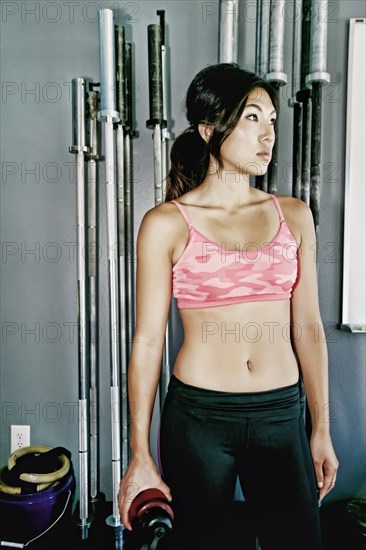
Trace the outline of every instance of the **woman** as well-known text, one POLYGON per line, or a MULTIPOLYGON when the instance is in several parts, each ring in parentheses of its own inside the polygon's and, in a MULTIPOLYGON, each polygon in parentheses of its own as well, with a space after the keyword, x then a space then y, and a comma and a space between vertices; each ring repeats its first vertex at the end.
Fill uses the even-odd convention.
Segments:
MULTIPOLYGON (((275 90, 264 80, 232 63, 209 66, 197 73, 187 92, 186 111, 190 127, 175 140, 171 153, 171 164, 165 202, 148 211, 141 222, 137 244, 137 324, 128 373, 129 402, 137 411, 131 422, 132 459, 120 485, 119 502, 122 521, 129 530, 128 508, 137 492, 155 486, 167 495, 175 514, 174 524, 179 550, 231 549, 227 539, 237 474, 241 485, 249 518, 263 550, 320 550, 321 544, 319 501, 334 487, 338 465, 330 437, 327 411, 328 397, 327 350, 319 308, 316 274, 314 225, 311 211, 305 203, 288 195, 277 197, 250 186, 249 175, 264 175, 271 159, 279 106, 275 90), (158 470, 149 450, 149 432, 153 405, 159 380, 163 346, 172 290, 177 299, 185 337, 175 363, 161 417, 158 470), (300 404, 300 370, 313 423, 310 442, 306 435, 300 404)), ((237 548, 243 548, 246 530, 243 526, 243 539, 237 548)))

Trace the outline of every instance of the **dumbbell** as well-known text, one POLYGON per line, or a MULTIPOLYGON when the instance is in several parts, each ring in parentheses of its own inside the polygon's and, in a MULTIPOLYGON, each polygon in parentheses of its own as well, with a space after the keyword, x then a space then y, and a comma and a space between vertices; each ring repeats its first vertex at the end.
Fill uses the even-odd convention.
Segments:
POLYGON ((139 492, 132 502, 129 511, 129 519, 132 529, 141 532, 144 541, 151 541, 148 546, 143 547, 151 550, 155 550, 158 543, 166 534, 172 530, 174 517, 173 511, 164 493, 156 488, 150 488, 139 492))

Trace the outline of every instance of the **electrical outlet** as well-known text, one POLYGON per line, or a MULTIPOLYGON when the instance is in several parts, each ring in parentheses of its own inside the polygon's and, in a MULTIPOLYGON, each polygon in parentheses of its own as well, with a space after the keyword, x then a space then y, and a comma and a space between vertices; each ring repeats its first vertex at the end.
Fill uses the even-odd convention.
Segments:
POLYGON ((30 446, 30 425, 11 425, 11 448, 10 452, 11 454, 16 450, 23 447, 30 446))

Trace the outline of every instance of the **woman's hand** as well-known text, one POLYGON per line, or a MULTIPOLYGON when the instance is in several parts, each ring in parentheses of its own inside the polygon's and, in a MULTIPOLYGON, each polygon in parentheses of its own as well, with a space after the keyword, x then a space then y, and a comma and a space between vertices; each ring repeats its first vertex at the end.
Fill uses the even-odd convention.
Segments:
POLYGON ((335 454, 329 432, 312 432, 310 440, 310 446, 315 469, 318 487, 320 488, 319 497, 320 502, 326 494, 332 490, 335 484, 339 463, 335 454))
POLYGON ((166 496, 170 503, 172 499, 170 492, 170 488, 163 482, 155 463, 151 455, 147 455, 143 457, 135 456, 131 461, 123 477, 120 482, 120 487, 118 497, 119 511, 122 522, 126 528, 132 531, 132 527, 129 520, 129 510, 132 502, 137 495, 143 490, 151 488, 156 488, 162 491, 166 496))

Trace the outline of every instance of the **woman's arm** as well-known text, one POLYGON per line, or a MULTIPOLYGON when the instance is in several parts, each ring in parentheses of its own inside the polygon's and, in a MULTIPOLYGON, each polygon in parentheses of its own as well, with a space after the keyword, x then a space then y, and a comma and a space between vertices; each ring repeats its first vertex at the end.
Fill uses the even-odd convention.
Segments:
POLYGON ((328 381, 328 357, 326 339, 319 308, 316 262, 316 236, 312 213, 309 207, 302 201, 294 199, 301 241, 298 251, 298 278, 294 288, 291 303, 291 330, 293 343, 300 365, 312 422, 311 446, 318 483, 323 487, 320 492, 320 500, 332 488, 335 482, 338 462, 334 453, 330 438, 330 420, 331 406, 329 402, 328 381))
POLYGON ((140 226, 137 241, 136 305, 136 326, 128 369, 128 394, 131 420, 130 445, 133 456, 139 456, 143 458, 150 455, 149 437, 152 412, 161 370, 162 354, 171 299, 171 287, 172 267, 171 260, 173 245, 171 234, 170 220, 165 203, 146 212, 140 226))
POLYGON ((316 237, 312 213, 309 207, 302 201, 296 199, 297 219, 301 241, 298 251, 298 278, 294 288, 291 303, 291 331, 293 344, 299 360, 307 396, 308 403, 311 415, 313 431, 329 432, 329 413, 328 408, 329 404, 328 385, 328 356, 324 330, 319 308, 316 263, 316 237))
POLYGON ((164 492, 168 500, 172 500, 170 489, 162 479, 150 451, 149 438, 152 412, 161 370, 162 353, 171 299, 171 289, 173 240, 168 206, 164 203, 148 211, 144 216, 139 229, 137 241, 136 306, 136 329, 134 335, 128 369, 128 396, 130 412, 130 447, 133 455, 120 483, 119 498, 119 510, 123 524, 127 529, 132 530, 129 515, 129 511, 132 501, 140 491, 154 487, 164 492))

